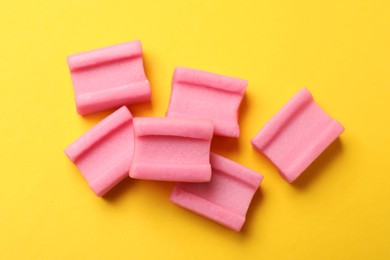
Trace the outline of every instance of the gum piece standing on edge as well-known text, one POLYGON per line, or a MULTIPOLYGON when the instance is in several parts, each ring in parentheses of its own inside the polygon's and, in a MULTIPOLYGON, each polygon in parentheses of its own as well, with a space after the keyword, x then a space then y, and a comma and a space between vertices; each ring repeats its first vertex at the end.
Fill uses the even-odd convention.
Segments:
POLYGON ((245 221, 247 211, 251 201, 263 178, 263 176, 239 164, 214 153, 211 153, 210 159, 212 168, 212 177, 210 182, 197 184, 193 183, 179 183, 174 189, 170 198, 172 202, 194 212, 228 227, 236 231, 240 231, 245 221))
POLYGON ((269 121, 251 141, 254 147, 265 155, 276 166, 283 177, 290 183, 297 179, 306 168, 336 139, 344 130, 343 126, 338 122, 327 115, 315 102, 312 96, 308 90, 303 88, 269 121))
POLYGON ((124 106, 119 109, 101 121, 94 127, 88 131, 73 143, 64 151, 67 156, 77 167, 83 175, 91 188, 97 196, 102 196, 128 175, 132 159, 134 147, 134 140, 133 119, 131 114, 127 108, 124 106))
POLYGON ((146 78, 143 65, 142 48, 140 41, 133 41, 73 55, 67 58, 68 65, 70 70, 73 83, 77 112, 82 115, 93 113, 130 104, 142 102, 149 100, 151 93, 149 82, 146 78))
POLYGON ((210 151, 210 146, 213 135, 213 124, 210 120, 171 118, 145 117, 143 118, 134 118, 135 145, 133 161, 130 171, 130 177, 140 179, 167 181, 198 182, 206 182, 210 180, 211 176, 211 169, 209 157, 210 151))
POLYGON ((238 137, 240 132, 238 122, 238 112, 240 104, 242 100, 248 83, 246 80, 214 74, 209 72, 187 68, 177 67, 174 72, 172 83, 172 88, 169 107, 166 116, 171 117, 204 118, 212 120, 214 124, 214 134, 217 135, 231 137, 238 137))

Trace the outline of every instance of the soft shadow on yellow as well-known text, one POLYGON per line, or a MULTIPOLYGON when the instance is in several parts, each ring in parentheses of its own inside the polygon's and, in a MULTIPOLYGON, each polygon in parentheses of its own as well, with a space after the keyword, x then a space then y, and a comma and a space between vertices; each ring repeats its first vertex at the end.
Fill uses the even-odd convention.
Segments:
POLYGON ((338 138, 309 166, 302 174, 292 185, 295 188, 301 190, 305 189, 314 182, 319 179, 321 174, 333 174, 329 171, 327 169, 336 159, 342 155, 343 151, 343 147, 340 138, 338 138))

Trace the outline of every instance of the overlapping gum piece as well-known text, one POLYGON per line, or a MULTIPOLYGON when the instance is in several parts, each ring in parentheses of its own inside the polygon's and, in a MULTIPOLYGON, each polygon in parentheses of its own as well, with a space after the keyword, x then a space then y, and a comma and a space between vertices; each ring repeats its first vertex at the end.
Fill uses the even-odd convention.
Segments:
POLYGON ((177 118, 144 117, 144 118, 134 118, 135 144, 133 161, 130 171, 131 178, 164 181, 195 182, 205 182, 210 180, 211 176, 211 169, 209 157, 210 151, 210 146, 213 135, 213 126, 212 122, 208 120, 177 118))
POLYGON ((231 137, 238 137, 240 132, 238 122, 238 113, 239 107, 244 95, 248 82, 241 79, 219 75, 212 73, 188 68, 178 67, 175 70, 172 82, 172 89, 169 106, 166 116, 171 117, 202 118, 213 120, 214 126, 214 134, 217 135, 231 137))
POLYGON ((142 48, 140 41, 133 41, 112 46, 81 53, 67 57, 67 59, 73 83, 77 112, 82 115, 93 113, 130 104, 142 102, 149 100, 151 93, 150 86, 145 74, 143 65, 142 48))
POLYGON ((336 139, 344 130, 343 126, 338 122, 329 116, 317 105, 309 91, 304 88, 297 93, 260 131, 251 141, 254 147, 268 157, 279 170, 282 176, 290 183, 297 179, 306 168, 336 139))
POLYGON ((263 178, 263 176, 245 167, 219 155, 212 153, 210 157, 212 169, 212 177, 210 182, 204 183, 179 183, 174 189, 170 198, 172 202, 212 220, 236 231, 240 231, 246 219, 246 214, 251 201, 263 178))
POLYGON ((89 185, 96 195, 102 196, 128 175, 132 159, 134 147, 134 142, 133 119, 131 114, 127 108, 123 106, 119 109, 101 121, 94 127, 88 131, 73 143, 65 149, 65 153, 70 160, 76 165, 87 181, 89 185))

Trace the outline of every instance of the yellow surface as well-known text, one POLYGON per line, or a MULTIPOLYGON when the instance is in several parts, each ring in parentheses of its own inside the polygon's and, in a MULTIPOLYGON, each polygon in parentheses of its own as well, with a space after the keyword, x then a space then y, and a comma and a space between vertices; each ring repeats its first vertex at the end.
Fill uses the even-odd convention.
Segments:
POLYGON ((73 1, 3 1, 0 5, 0 80, 1 88, 0 153, 1 163, 0 188, 0 259, 390 259, 390 161, 389 157, 390 95, 390 2, 386 0, 314 1, 310 0, 258 1, 73 1), (164 115, 169 101, 171 76, 175 66, 186 66, 248 79, 249 85, 241 110, 240 121, 242 134, 238 140, 216 139, 212 146, 213 150, 260 172, 265 176, 261 190, 252 203, 244 230, 236 233, 174 205, 167 199, 174 184, 126 180, 104 199, 95 196, 77 170, 62 152, 65 147, 111 111, 82 118, 76 114, 70 77, 65 58, 69 54, 141 38, 144 49, 146 73, 151 82, 153 96, 150 104, 131 106, 134 116, 164 115), (345 126, 346 131, 294 185, 287 184, 264 157, 252 149, 249 141, 273 114, 302 86, 306 86, 325 110, 345 126))

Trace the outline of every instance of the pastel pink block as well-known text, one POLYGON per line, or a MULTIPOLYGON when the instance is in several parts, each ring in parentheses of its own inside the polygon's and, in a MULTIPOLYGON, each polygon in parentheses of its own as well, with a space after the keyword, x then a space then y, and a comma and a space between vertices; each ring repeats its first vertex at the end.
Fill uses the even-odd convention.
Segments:
POLYGON ((169 107, 166 116, 171 117, 204 118, 212 120, 214 124, 214 134, 217 135, 231 137, 238 137, 240 132, 238 122, 238 112, 240 104, 242 100, 248 83, 246 80, 214 74, 209 72, 187 68, 179 67, 175 69, 172 82, 172 89, 169 107))
POLYGON ((151 95, 150 86, 144 72, 141 41, 133 41, 70 56, 67 59, 73 83, 76 104, 78 113, 84 115, 122 106, 123 105, 137 103, 149 100, 151 95))
POLYGON ((77 167, 83 175, 96 195, 102 196, 128 175, 132 159, 134 147, 134 133, 132 120, 132 116, 126 107, 122 107, 104 119, 69 146, 64 152, 67 156, 77 167))
POLYGON ((263 176, 245 167, 214 153, 211 153, 212 178, 210 182, 197 184, 193 183, 181 183, 176 186, 173 191, 170 198, 172 202, 176 204, 201 215, 236 231, 240 231, 246 219, 246 214, 251 201, 263 178, 263 176))
POLYGON ((315 102, 312 96, 308 90, 304 88, 297 93, 260 131, 251 141, 254 147, 270 159, 279 170, 282 176, 290 183, 297 179, 306 168, 336 139, 344 130, 343 126, 338 122, 327 115, 315 102))
POLYGON ((135 140, 135 147, 133 161, 130 171, 131 178, 141 179, 165 181, 200 182, 205 182, 210 180, 211 176, 211 168, 209 158, 211 140, 213 136, 213 125, 211 121, 207 120, 196 120, 191 119, 146 117, 146 118, 134 118, 135 140))

